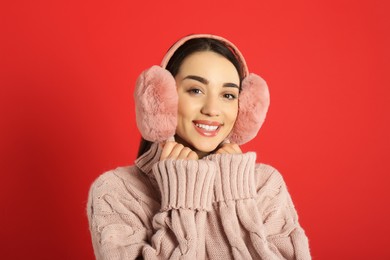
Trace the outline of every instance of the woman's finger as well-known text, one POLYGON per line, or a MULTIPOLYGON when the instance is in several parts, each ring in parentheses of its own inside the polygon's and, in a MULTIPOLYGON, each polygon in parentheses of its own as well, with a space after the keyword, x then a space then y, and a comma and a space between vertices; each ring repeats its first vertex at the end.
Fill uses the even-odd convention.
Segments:
POLYGON ((187 159, 189 154, 192 150, 191 149, 187 147, 183 147, 183 148, 180 152, 177 158, 178 159, 187 159))
POLYGON ((168 156, 169 159, 177 159, 181 151, 184 147, 182 144, 176 143, 175 144, 170 153, 168 156))
POLYGON ((163 160, 168 158, 171 153, 172 150, 176 144, 176 142, 173 142, 169 141, 162 144, 162 152, 160 156, 160 160, 163 160))
POLYGON ((221 148, 216 151, 216 154, 238 154, 242 153, 241 149, 240 148, 237 144, 227 143, 225 144, 223 144, 221 148))
POLYGON ((191 150, 192 151, 188 154, 187 159, 190 160, 198 160, 199 158, 196 152, 195 152, 191 150))

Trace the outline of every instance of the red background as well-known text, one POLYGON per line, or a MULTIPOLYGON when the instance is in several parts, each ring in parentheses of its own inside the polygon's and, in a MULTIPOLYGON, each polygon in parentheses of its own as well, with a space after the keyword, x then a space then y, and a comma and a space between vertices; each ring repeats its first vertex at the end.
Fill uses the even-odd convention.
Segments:
POLYGON ((258 160, 273 165, 283 174, 300 216, 300 221, 309 236, 313 259, 389 259, 389 177, 390 47, 389 5, 387 0, 355 1, 236 1, 154 1, 92 1, 3 1, 0 7, 1 13, 0 130, 1 174, 0 195, 1 203, 0 252, 2 259, 94 259, 85 210, 89 186, 98 175, 117 166, 133 164, 140 137, 134 119, 133 87, 138 73, 154 64, 158 64, 166 51, 175 40, 190 33, 212 33, 224 36, 236 44, 245 55, 251 71, 263 76, 270 86, 271 105, 267 119, 258 137, 242 149, 258 151, 258 160))

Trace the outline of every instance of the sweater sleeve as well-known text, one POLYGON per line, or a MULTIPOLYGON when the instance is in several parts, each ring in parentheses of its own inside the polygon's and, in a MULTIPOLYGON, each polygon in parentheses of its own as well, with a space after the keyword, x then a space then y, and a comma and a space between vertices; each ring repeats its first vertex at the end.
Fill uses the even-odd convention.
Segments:
POLYGON ((271 250, 282 259, 297 259, 302 260, 311 259, 308 240, 303 229, 300 225, 298 220, 298 216, 292 200, 282 176, 277 170, 270 166, 262 164, 256 166, 256 174, 258 175, 257 188, 258 192, 257 203, 257 207, 262 216, 265 233, 268 245, 271 250))
POLYGON ((140 256, 146 259, 191 259, 204 258, 205 252, 205 245, 204 228, 207 211, 211 209, 212 187, 214 182, 215 164, 211 162, 190 160, 165 160, 156 163, 153 167, 153 174, 160 190, 154 190, 161 195, 161 205, 150 197, 156 196, 156 194, 151 195, 152 189, 143 186, 142 182, 131 181, 135 183, 126 182, 126 187, 117 188, 124 185, 121 181, 116 185, 105 186, 98 182, 92 186, 89 197, 88 210, 91 231, 95 254, 97 259, 135 259, 140 256), (125 205, 117 202, 126 201, 125 205))
POLYGON ((307 239, 298 222, 298 218, 285 184, 280 174, 272 167, 260 164, 256 166, 256 153, 249 152, 244 154, 214 154, 205 159, 213 161, 217 164, 217 171, 215 179, 215 203, 218 208, 218 213, 222 223, 223 230, 230 245, 234 258, 243 259, 310 259, 310 256, 307 239))
POLYGON ((213 183, 214 183, 215 167, 213 163, 200 160, 164 160, 155 164, 153 168, 153 172, 156 178, 161 194, 161 210, 153 217, 153 225, 155 232, 152 238, 152 243, 144 248, 144 257, 151 260, 157 256, 162 259, 205 259, 205 230, 206 212, 211 210, 213 183))

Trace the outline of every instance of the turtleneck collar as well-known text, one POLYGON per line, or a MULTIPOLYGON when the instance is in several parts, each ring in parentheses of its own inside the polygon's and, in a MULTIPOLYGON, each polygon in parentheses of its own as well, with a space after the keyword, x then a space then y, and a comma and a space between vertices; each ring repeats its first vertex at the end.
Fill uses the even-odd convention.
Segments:
POLYGON ((152 173, 152 168, 155 163, 158 162, 161 155, 162 150, 161 146, 157 143, 153 143, 150 149, 138 158, 136 159, 135 164, 140 170, 149 176, 149 178, 153 178, 154 180, 154 176, 152 173))

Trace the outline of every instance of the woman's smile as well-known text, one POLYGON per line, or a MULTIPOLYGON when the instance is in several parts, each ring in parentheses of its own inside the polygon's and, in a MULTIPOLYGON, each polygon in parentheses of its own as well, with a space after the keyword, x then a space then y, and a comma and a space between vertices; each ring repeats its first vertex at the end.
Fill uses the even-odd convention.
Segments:
POLYGON ((193 122, 195 128, 200 135, 208 137, 212 137, 216 136, 223 125, 224 124, 222 124, 218 122, 212 121, 198 120, 194 120, 193 122))

